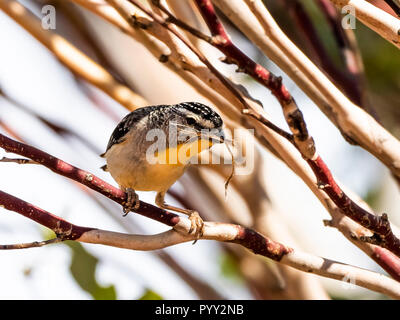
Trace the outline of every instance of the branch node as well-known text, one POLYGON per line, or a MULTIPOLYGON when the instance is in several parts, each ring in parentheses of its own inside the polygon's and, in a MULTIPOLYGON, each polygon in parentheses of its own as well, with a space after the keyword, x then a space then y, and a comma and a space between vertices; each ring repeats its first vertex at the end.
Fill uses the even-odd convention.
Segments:
POLYGON ((375 233, 371 236, 362 236, 359 238, 361 241, 375 245, 381 246, 383 245, 385 241, 383 237, 380 235, 376 233, 375 233))
POLYGON ((163 54, 161 54, 158 60, 160 61, 158 62, 164 63, 168 62, 169 58, 169 55, 163 54))
POLYGON ((349 234, 351 238, 351 239, 355 240, 359 240, 359 239, 356 233, 352 231, 349 233, 349 234))
POLYGON ((282 76, 273 76, 271 73, 271 86, 276 90, 280 89, 282 85, 282 76))
POLYGON ((135 28, 139 28, 144 30, 148 29, 151 24, 152 23, 147 21, 149 20, 146 20, 146 22, 142 21, 142 19, 141 17, 137 17, 134 13, 131 17, 132 24, 135 28))
POLYGON ((220 57, 219 59, 222 63, 229 64, 235 64, 235 61, 231 58, 227 56, 223 56, 225 57, 220 57))
POLYGON ((393 233, 392 232, 391 226, 389 221, 388 216, 386 213, 383 213, 379 218, 378 222, 380 226, 386 230, 385 234, 383 234, 381 235, 384 240, 385 238, 385 237, 393 233))
POLYGON ((334 227, 334 223, 332 219, 324 219, 323 222, 324 226, 327 227, 334 227))
POLYGON ((318 189, 323 190, 326 188, 330 187, 330 184, 319 181, 318 180, 317 185, 318 189))
POLYGON ((216 35, 211 37, 211 44, 214 45, 218 46, 225 45, 229 43, 229 40, 224 37, 220 35, 216 35))

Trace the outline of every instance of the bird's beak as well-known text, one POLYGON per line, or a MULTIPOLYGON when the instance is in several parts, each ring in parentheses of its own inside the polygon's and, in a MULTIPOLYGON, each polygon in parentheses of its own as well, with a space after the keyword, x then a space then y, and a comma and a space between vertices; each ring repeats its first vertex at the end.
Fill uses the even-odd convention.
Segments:
POLYGON ((223 131, 222 130, 216 135, 210 135, 210 139, 211 139, 213 144, 216 143, 224 143, 225 139, 225 136, 223 131))
POLYGON ((222 143, 224 143, 225 140, 225 136, 223 131, 222 130, 215 134, 211 133, 204 135, 204 133, 200 133, 198 134, 198 138, 203 139, 209 139, 211 144, 222 143))

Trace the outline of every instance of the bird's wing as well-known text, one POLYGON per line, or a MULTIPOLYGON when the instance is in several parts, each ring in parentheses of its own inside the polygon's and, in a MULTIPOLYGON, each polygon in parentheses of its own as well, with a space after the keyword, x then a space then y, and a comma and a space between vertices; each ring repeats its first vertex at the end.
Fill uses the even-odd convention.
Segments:
POLYGON ((137 123, 151 112, 155 110, 161 106, 151 106, 137 109, 125 116, 117 126, 114 130, 109 140, 106 150, 106 152, 99 156, 104 157, 105 153, 115 144, 118 144, 124 141, 126 135, 137 123))

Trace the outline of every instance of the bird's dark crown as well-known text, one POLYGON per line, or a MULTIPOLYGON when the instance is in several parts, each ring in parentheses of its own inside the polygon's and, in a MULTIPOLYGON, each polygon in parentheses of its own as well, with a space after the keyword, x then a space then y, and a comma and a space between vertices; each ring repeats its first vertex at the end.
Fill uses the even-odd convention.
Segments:
POLYGON ((223 124, 222 120, 218 113, 217 113, 210 107, 201 103, 195 102, 184 102, 173 106, 180 112, 184 115, 189 121, 191 116, 196 117, 197 123, 202 127, 207 129, 216 128, 221 128, 223 124), (200 124, 204 124, 203 126, 200 124))

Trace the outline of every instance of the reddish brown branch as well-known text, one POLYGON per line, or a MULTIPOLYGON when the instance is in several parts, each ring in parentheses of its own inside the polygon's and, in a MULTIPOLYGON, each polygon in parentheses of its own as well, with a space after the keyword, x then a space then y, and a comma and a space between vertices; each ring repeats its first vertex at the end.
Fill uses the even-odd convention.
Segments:
MULTIPOLYGON (((393 234, 386 213, 381 216, 377 216, 367 211, 359 206, 346 195, 338 185, 334 179, 329 169, 320 156, 318 157, 314 149, 315 160, 313 157, 306 160, 316 176, 319 188, 323 190, 337 206, 343 214, 355 221, 370 231, 374 232, 374 236, 370 238, 363 237, 359 239, 374 244, 387 249, 398 257, 400 257, 400 240, 393 234)), ((398 270, 400 266, 399 258, 393 265, 393 269, 387 272, 393 275, 396 275, 395 279, 400 280, 400 274, 398 270)), ((253 113, 248 114, 263 123, 266 119, 262 115, 253 113)), ((375 259, 383 268, 387 268, 387 261, 393 263, 394 259, 387 259, 380 263, 375 259)), ((299 148, 296 140, 287 139, 297 147, 302 154, 302 152, 299 148)), ((298 126, 305 126, 305 122, 303 124, 298 126)), ((289 126, 294 125, 288 122, 289 126)), ((301 119, 298 121, 305 121, 301 119)))
POLYGON ((400 261, 398 257, 389 251, 385 249, 378 246, 376 246, 372 255, 371 256, 372 259, 376 262, 394 279, 400 282, 400 261))
POLYGON ((400 257, 400 241, 393 233, 386 215, 377 216, 367 211, 359 206, 346 195, 337 184, 328 168, 320 156, 318 156, 316 160, 306 160, 314 172, 317 178, 319 187, 323 190, 338 207, 341 211, 344 214, 364 227, 375 233, 374 236, 370 238, 365 238, 360 240, 367 241, 387 249, 399 257, 400 257))
MULTIPOLYGON (((27 202, 2 191, 0 191, 0 205, 8 210, 16 212, 54 231, 59 239, 66 240, 75 240, 81 237, 83 233, 96 229, 78 226, 68 222, 63 219, 27 202)), ((291 252, 291 249, 279 243, 273 241, 265 237, 251 229, 237 225, 237 238, 229 242, 237 243, 256 253, 272 259, 279 262, 283 255, 291 252)), ((153 215, 145 214, 148 217, 168 225, 172 225, 168 221, 162 217, 164 210, 151 206, 155 209, 153 215), (160 215, 160 218, 155 218, 156 215, 160 215)), ((0 246, 3 249, 13 249, 25 247, 32 247, 32 245, 27 246, 21 245, 6 245, 0 246)), ((56 240, 52 240, 45 243, 51 243, 56 242, 56 240)), ((146 204, 142 202, 141 205, 146 204)))
MULTIPOLYGON (((80 183, 104 195, 114 201, 122 205, 125 200, 125 193, 90 173, 86 171, 73 166, 57 158, 29 145, 13 140, 1 134, 0 135, 0 147, 4 148, 7 152, 15 153, 28 158, 40 164, 45 166, 54 172, 80 183)), ((83 232, 94 229, 75 226, 52 214, 5 193, 0 191, 0 202, 7 209, 18 212, 31 219, 53 230, 57 230, 58 225, 64 230, 72 230, 69 239, 75 238, 83 232)), ((285 247, 268 239, 254 231, 237 225, 239 237, 232 242, 239 243, 258 254, 262 254, 277 261, 284 254, 288 252, 285 247)), ((170 226, 175 226, 179 221, 179 216, 149 204, 141 201, 140 206, 135 212, 170 226)))
MULTIPOLYGON (((211 1, 207 0, 196 0, 196 3, 208 25, 213 37, 209 37, 196 30, 173 16, 158 0, 153 0, 153 3, 161 9, 168 17, 168 21, 172 22, 202 39, 205 40, 217 48, 226 55, 224 62, 229 63, 235 63, 239 68, 239 70, 248 74, 270 90, 278 100, 285 112, 285 116, 293 121, 293 123, 301 123, 305 122, 294 118, 302 118, 302 114, 298 108, 296 102, 282 82, 282 78, 276 76, 260 65, 256 63, 235 46, 226 32, 222 24, 218 19, 211 1)), ((288 140, 292 140, 292 136, 263 117, 263 124, 288 140)), ((304 140, 309 136, 306 127, 301 127, 297 127, 292 131, 295 139, 304 142, 304 144, 309 142, 304 140)), ((251 109, 248 105, 245 105, 244 113, 254 117, 257 113, 251 109)), ((135 1, 129 0, 133 3, 135 1)))
MULTIPOLYGON (((119 204, 123 204, 125 200, 125 193, 90 173, 69 164, 36 148, 14 140, 0 134, 0 147, 4 148, 7 152, 15 153, 28 158, 45 166, 54 172, 80 183, 104 195, 119 204)), ((46 211, 4 192, 0 191, 0 204, 5 208, 19 213, 51 229, 62 239, 68 239, 73 240, 81 237, 83 233, 95 229, 76 226, 46 211)), ((271 240, 253 230, 237 225, 237 236, 228 242, 237 243, 256 253, 278 261, 286 254, 292 251, 292 249, 271 240)), ((162 223, 171 226, 176 226, 179 222, 179 216, 149 204, 141 201, 140 206, 135 212, 162 223)))
MULTIPOLYGON (((293 134, 293 137, 297 147, 306 158, 310 158, 314 152, 314 143, 312 139, 308 134, 307 128, 304 124, 303 116, 294 99, 286 88, 282 83, 282 78, 276 76, 263 67, 252 60, 233 44, 216 14, 211 1, 207 0, 195 0, 198 6, 211 31, 213 37, 209 42, 220 50, 226 54, 225 63, 235 63, 239 68, 239 70, 247 73, 266 87, 272 92, 281 104, 285 117, 293 134)), ((292 142, 292 136, 263 117, 262 117, 264 125, 292 142)), ((176 22, 177 20, 168 10, 157 1, 153 0, 153 3, 159 7, 162 11, 168 15, 169 21, 176 22)), ((193 28, 181 21, 177 24, 197 37, 199 32, 193 33, 193 28)), ((255 117, 257 113, 246 105, 243 113, 255 117)), ((206 36, 201 36, 200 39, 206 39, 206 36)))
MULTIPOLYGON (((28 145, 13 140, 0 134, 0 146, 7 151, 19 154, 43 165, 55 172, 85 185, 94 190, 99 192, 118 203, 122 204, 125 198, 125 194, 120 190, 108 184, 100 179, 89 173, 73 166, 42 151, 28 145)), ((257 254, 279 261, 293 253, 294 255, 283 263, 296 266, 301 269, 295 252, 290 248, 269 239, 251 229, 237 225, 212 223, 209 226, 206 222, 206 227, 212 229, 222 227, 221 234, 217 236, 214 231, 204 233, 208 239, 213 239, 240 244, 257 254), (230 236, 233 227, 234 231, 230 236)), ((61 240, 81 240, 78 238, 85 238, 86 233, 91 234, 86 240, 93 239, 88 242, 96 243, 95 238, 101 234, 93 237, 92 231, 96 231, 96 229, 77 226, 70 223, 50 213, 24 201, 8 194, 0 191, 0 205, 7 209, 17 212, 53 230, 61 240)), ((186 224, 185 228, 190 226, 190 222, 188 221, 182 223, 179 216, 166 211, 143 202, 141 202, 141 205, 137 212, 145 216, 170 226, 181 227, 186 224)), ((317 274, 326 274, 324 270, 314 269, 317 274)), ((19 245, 12 245, 11 248, 17 248, 19 245)), ((392 262, 388 260, 389 269, 392 262)), ((301 260, 303 254, 299 253, 301 260)), ((381 254, 385 255, 384 250, 381 254)))
POLYGON ((230 241, 232 242, 240 244, 250 250, 254 253, 267 257, 276 261, 280 261, 284 255, 289 253, 293 250, 277 242, 271 240, 263 236, 257 232, 249 228, 238 226, 238 235, 237 239, 230 241))
MULTIPOLYGON (((4 148, 7 152, 15 153, 28 158, 40 164, 45 166, 54 172, 78 182, 102 194, 120 204, 123 205, 126 199, 126 194, 118 188, 111 185, 92 174, 86 171, 73 166, 36 148, 11 139, 1 134, 0 135, 0 147, 4 148)), ((141 214, 173 227, 179 220, 179 216, 141 201, 139 209, 134 212, 141 214)))
MULTIPOLYGON (((211 0, 195 0, 198 7, 211 32, 212 37, 207 36, 180 20, 176 18, 157 0, 153 0, 153 3, 161 9, 168 17, 167 21, 173 23, 203 40, 207 41, 226 55, 224 62, 230 64, 236 64, 238 67, 238 71, 244 72, 252 77, 260 83, 268 88, 283 106, 290 104, 295 102, 293 98, 282 82, 282 78, 275 75, 262 66, 255 62, 234 45, 222 24, 216 14, 213 6, 211 0)), ((276 126, 271 126, 270 121, 268 127, 276 132, 276 126)))
MULTIPOLYGON (((294 135, 294 143, 313 170, 321 186, 334 203, 341 209, 344 214, 378 235, 374 240, 376 244, 386 248, 400 257, 400 240, 395 237, 385 216, 379 217, 372 214, 360 207, 348 197, 344 193, 335 182, 328 168, 320 157, 316 153, 314 143, 308 133, 306 125, 301 112, 294 103, 286 111, 284 107, 294 102, 290 94, 282 84, 281 78, 272 86, 267 82, 277 78, 264 68, 257 64, 235 47, 225 30, 215 11, 211 0, 195 0, 197 5, 213 36, 221 38, 221 41, 216 46, 227 55, 228 60, 237 64, 241 70, 246 70, 247 73, 257 80, 264 80, 265 84, 278 99, 284 108, 285 118, 290 128, 294 135)), ((260 115, 256 116, 249 113, 249 114, 264 123, 264 118, 260 115)))
POLYGON ((333 30, 334 35, 340 50, 341 56, 347 67, 344 71, 337 67, 326 50, 314 26, 310 17, 304 8, 301 2, 290 0, 284 0, 286 5, 295 19, 302 32, 310 45, 321 66, 333 80, 336 84, 340 86, 351 100, 358 105, 363 106, 360 78, 360 71, 357 66, 353 51, 349 49, 348 40, 343 30, 338 23, 337 11, 329 1, 320 1, 321 5, 329 6, 324 11, 333 30), (330 9, 334 9, 333 13, 330 9))
POLYGON ((265 68, 255 62, 234 45, 221 22, 217 16, 211 0, 195 0, 195 2, 200 11, 200 12, 208 26, 210 31, 214 38, 213 45, 226 55, 225 63, 233 63, 237 65, 239 69, 252 77, 260 83, 270 89, 274 96, 276 96, 278 100, 281 104, 287 104, 292 102, 293 98, 282 82, 282 78, 276 76, 265 68))
MULTIPOLYGON (((237 99, 242 104, 243 108, 242 110, 251 110, 251 107, 236 88, 211 64, 204 54, 184 38, 181 34, 171 27, 169 22, 156 14, 147 9, 141 4, 135 0, 128 0, 134 5, 149 16, 157 23, 172 33, 190 49, 199 59, 202 63, 206 65, 209 69, 221 82, 237 99)), ((271 88, 275 88, 272 92, 280 96, 285 95, 285 92, 290 95, 285 98, 279 100, 283 107, 287 106, 292 103, 295 104, 295 102, 286 89, 282 84, 282 77, 276 77, 261 66, 255 64, 255 68, 261 68, 260 73, 267 72, 268 84, 271 88)), ((134 16, 132 16, 132 19, 128 22, 133 23, 134 27, 138 27, 146 29, 146 25, 134 16)), ((280 135, 285 132, 270 122, 269 123, 268 127, 280 135)), ((226 42, 222 37, 217 36, 217 38, 214 37, 211 41, 212 44, 226 42)), ((156 0, 152 2, 157 5, 162 11, 167 12, 167 10, 156 0)), ((195 30, 188 26, 185 30, 192 31, 195 30)), ((251 62, 251 60, 237 49, 243 56, 251 62)), ((201 32, 195 32, 194 35, 198 35, 201 32)), ((186 25, 183 21, 180 25, 186 25)), ((170 19, 172 16, 170 13, 169 15, 170 19)), ((174 18, 174 22, 178 19, 174 18)), ((285 133, 284 136, 286 138, 285 133)))
MULTIPOLYGON (((97 229, 78 226, 68 222, 61 218, 31 204, 2 191, 0 191, 0 203, 4 208, 18 213, 54 231, 59 239, 64 240, 75 240, 79 238, 86 232, 97 229)), ((276 261, 280 261, 284 255, 290 253, 291 249, 277 242, 271 240, 251 229, 236 225, 237 231, 237 235, 234 240, 227 241, 239 244, 247 248, 256 254, 262 255, 276 261)), ((33 247, 32 245, 28 246, 23 245, 4 245, 0 247, 4 249, 15 249, 20 247, 33 247)), ((45 243, 53 243, 58 241, 53 239, 45 243)), ((154 219, 161 222, 164 219, 154 219)), ((168 224, 164 220, 163 224, 168 224)), ((147 215, 150 218, 155 218, 147 215)))
POLYGON ((80 237, 83 233, 95 229, 93 228, 88 228, 75 225, 68 222, 59 217, 52 214, 29 203, 22 200, 0 190, 0 205, 6 209, 17 212, 34 221, 50 229, 56 233, 57 237, 63 240, 74 240, 80 237))

